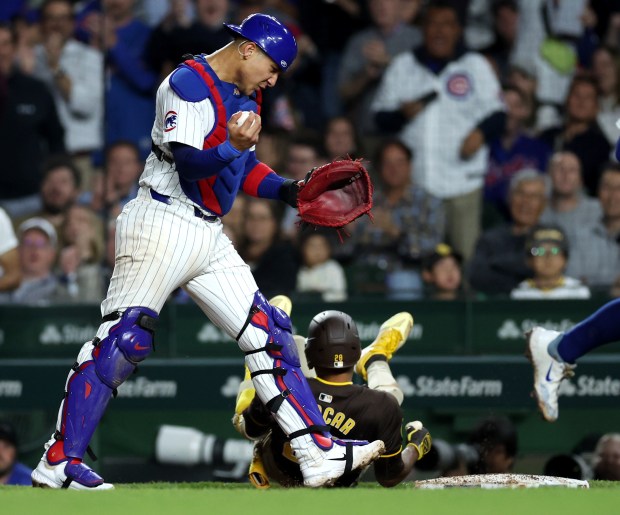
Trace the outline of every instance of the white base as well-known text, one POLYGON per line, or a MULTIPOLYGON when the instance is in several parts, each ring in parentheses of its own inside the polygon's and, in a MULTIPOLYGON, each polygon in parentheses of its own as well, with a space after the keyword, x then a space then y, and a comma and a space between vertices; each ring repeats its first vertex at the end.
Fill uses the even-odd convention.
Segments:
POLYGON ((520 474, 481 474, 479 475, 472 475, 449 477, 444 477, 427 480, 417 481, 413 484, 416 488, 427 489, 437 489, 467 487, 488 488, 488 489, 501 488, 532 488, 554 486, 573 488, 589 488, 588 481, 551 476, 520 474))

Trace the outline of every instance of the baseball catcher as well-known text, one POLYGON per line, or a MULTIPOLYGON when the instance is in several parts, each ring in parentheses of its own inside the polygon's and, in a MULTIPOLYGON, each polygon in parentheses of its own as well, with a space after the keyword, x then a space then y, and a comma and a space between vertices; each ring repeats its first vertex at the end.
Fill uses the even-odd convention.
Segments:
MULTIPOLYGON (((348 314, 331 310, 317 314, 310 323, 307 341, 299 336, 295 336, 302 358, 304 343, 307 363, 302 366, 326 424, 330 425, 333 434, 348 438, 383 439, 387 450, 374 464, 374 471, 378 482, 385 487, 395 486, 408 476, 417 460, 421 459, 431 448, 430 432, 418 421, 406 424, 406 441, 403 449, 401 401, 403 397, 389 369, 388 361, 396 350, 403 345, 412 328, 413 320, 409 313, 398 313, 383 324, 375 341, 362 351, 356 325, 348 314), (354 370, 368 381, 369 387, 354 385, 352 379, 354 370)), ((233 424, 244 437, 255 441, 254 456, 249 472, 250 481, 258 488, 268 488, 273 480, 286 487, 302 485, 302 476, 287 438, 275 423, 268 410, 253 394, 250 382, 243 382, 240 388, 233 424)), ((362 471, 358 470, 343 475, 334 486, 355 486, 362 471)), ((291 301, 282 295, 270 300, 273 305, 290 311, 291 301)))

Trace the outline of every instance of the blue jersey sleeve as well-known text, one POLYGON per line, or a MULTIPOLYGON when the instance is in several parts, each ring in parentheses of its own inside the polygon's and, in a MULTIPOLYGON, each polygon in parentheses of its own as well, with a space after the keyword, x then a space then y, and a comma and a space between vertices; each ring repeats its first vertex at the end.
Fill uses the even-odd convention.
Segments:
POLYGON ((256 159, 255 152, 251 152, 246 162, 244 174, 241 185, 244 192, 251 196, 272 199, 280 199, 279 193, 281 187, 286 180, 279 176, 269 167, 256 159))
POLYGON ((188 181, 195 181, 209 177, 217 174, 243 153, 234 148, 228 141, 209 149, 202 150, 186 145, 174 142, 170 144, 174 159, 177 171, 182 178, 188 181))

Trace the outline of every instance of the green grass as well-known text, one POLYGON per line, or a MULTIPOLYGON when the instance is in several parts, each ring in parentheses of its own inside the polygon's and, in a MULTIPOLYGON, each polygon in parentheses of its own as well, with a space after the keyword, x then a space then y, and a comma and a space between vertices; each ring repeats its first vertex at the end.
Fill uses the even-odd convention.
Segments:
POLYGON ((21 487, 0 487, 0 514, 5 515, 55 514, 114 515, 196 514, 299 515, 309 514, 342 515, 403 515, 407 514, 424 515, 481 515, 594 514, 599 515, 619 513, 620 483, 602 482, 591 482, 591 488, 577 490, 553 487, 533 489, 487 490, 473 488, 424 491, 415 489, 408 483, 393 489, 385 489, 372 485, 349 489, 318 490, 273 488, 265 491, 258 491, 248 485, 213 483, 164 483, 117 485, 115 491, 89 492, 46 490, 21 487))

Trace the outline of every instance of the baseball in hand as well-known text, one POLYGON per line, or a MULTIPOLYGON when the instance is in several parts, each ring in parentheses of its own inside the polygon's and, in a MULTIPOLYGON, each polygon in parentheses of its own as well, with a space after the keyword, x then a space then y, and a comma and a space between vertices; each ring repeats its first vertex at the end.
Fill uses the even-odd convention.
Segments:
MULTIPOLYGON (((243 125, 249 116, 251 112, 249 111, 241 111, 241 116, 238 118, 237 122, 237 126, 239 126, 243 125)), ((251 127, 254 123, 254 120, 251 125, 250 125, 251 127)))
POLYGON ((412 422, 411 421, 410 426, 415 430, 419 430, 423 428, 423 425, 421 421, 417 420, 412 422))

